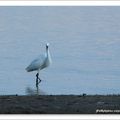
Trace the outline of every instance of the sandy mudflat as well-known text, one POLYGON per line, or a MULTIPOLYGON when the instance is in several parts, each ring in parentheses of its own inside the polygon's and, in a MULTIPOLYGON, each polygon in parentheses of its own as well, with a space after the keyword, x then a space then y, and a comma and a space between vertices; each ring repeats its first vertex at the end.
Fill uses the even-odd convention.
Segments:
POLYGON ((120 112, 120 95, 110 95, 106 96, 98 95, 91 96, 87 95, 88 96, 76 95, 49 95, 31 96, 16 96, 13 95, 9 96, 0 96, 0 114, 96 114, 96 112, 101 114, 106 113, 112 114, 110 113, 119 114, 120 112))

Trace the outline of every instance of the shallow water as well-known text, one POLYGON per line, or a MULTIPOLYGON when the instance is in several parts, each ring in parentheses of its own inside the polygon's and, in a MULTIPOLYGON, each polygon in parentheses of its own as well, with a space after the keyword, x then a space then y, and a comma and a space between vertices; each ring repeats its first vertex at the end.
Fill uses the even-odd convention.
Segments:
POLYGON ((0 66, 0 94, 19 94, 23 95, 27 94, 26 90, 36 90, 35 85, 35 76, 36 72, 27 73, 25 69, 33 59, 34 59, 40 54, 45 52, 45 46, 46 42, 50 42, 50 51, 52 58, 52 65, 48 68, 43 70, 40 74, 42 81, 39 86, 40 90, 47 94, 80 94, 84 93, 91 94, 116 94, 120 93, 120 31, 120 7, 0 7, 0 66))

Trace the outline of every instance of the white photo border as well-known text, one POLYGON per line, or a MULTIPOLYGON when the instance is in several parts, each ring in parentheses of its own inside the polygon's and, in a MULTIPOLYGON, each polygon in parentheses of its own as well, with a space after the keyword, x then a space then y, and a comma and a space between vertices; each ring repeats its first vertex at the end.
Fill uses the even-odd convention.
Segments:
MULTIPOLYGON (((100 114, 101 115, 93 114, 88 115, 86 114, 71 114, 67 115, 55 114, 50 114, 52 115, 46 114, 27 114, 29 115, 25 114, 21 114, 17 115, 13 114, 9 115, 11 114, 1 114, 0 116, 0 120, 8 120, 6 119, 11 120, 120 120, 120 115, 110 114, 106 115, 100 114)), ((59 1, 59 0, 53 1, 47 0, 49 1, 43 0, 45 1, 28 1, 30 0, 22 1, 24 0, 20 1, 14 0, 15 1, 5 0, 4 1, 0 1, 0 6, 120 6, 120 1, 89 1, 91 0, 85 1, 59 1)))

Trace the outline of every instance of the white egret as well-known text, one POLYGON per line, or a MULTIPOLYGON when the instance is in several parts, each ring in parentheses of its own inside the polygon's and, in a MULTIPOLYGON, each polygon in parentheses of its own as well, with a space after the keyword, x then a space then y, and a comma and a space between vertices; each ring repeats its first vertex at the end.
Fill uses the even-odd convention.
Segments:
POLYGON ((36 78, 36 88, 38 85, 41 81, 40 77, 39 79, 39 75, 40 70, 41 70, 47 67, 51 64, 51 58, 49 50, 49 43, 47 43, 46 46, 46 53, 43 55, 41 55, 30 63, 30 65, 26 68, 27 72, 36 71, 37 71, 36 78), (39 83, 38 81, 39 80, 39 83))

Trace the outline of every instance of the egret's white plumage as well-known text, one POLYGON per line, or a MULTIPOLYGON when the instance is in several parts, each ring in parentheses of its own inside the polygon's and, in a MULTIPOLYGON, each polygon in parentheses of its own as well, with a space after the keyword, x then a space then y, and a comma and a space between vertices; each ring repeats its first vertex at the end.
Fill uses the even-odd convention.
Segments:
POLYGON ((51 57, 49 51, 49 43, 47 43, 46 46, 46 53, 43 55, 41 55, 30 63, 30 65, 26 68, 27 72, 36 71, 38 71, 39 74, 39 71, 47 67, 51 64, 51 57))

